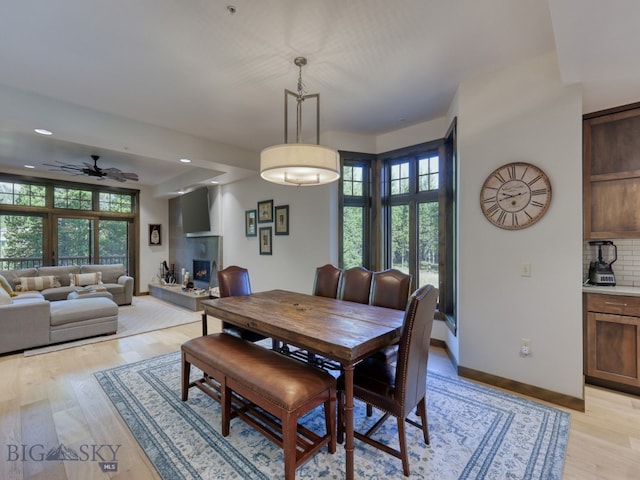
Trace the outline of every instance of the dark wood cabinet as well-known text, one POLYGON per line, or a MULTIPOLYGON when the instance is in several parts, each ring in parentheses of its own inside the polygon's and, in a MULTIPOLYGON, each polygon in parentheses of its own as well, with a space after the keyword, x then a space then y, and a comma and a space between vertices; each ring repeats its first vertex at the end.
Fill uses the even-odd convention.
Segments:
POLYGON ((583 182, 584 204, 584 239, 636 238, 640 236, 640 159, 640 103, 583 116, 583 182))
POLYGON ((585 375, 588 382, 635 393, 638 393, 640 386, 640 297, 599 294, 585 294, 585 375))

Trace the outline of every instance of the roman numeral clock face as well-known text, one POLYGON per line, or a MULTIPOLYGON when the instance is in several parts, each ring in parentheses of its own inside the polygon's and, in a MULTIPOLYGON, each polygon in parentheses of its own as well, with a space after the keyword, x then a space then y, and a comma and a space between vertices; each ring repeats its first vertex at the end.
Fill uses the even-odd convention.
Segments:
POLYGON ((520 229, 528 227, 538 221, 548 209, 551 199, 551 185, 547 176, 540 168, 528 163, 515 162, 501 166, 489 175, 485 181, 481 190, 480 199, 482 211, 486 218, 497 227, 505 229, 520 229))

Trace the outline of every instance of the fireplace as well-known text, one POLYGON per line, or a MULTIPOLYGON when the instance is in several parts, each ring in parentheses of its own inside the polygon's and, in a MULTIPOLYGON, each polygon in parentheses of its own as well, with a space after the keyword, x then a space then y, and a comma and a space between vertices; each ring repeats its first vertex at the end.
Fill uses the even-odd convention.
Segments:
POLYGON ((211 271, 211 262, 207 260, 197 260, 193 259, 193 280, 203 282, 209 283, 210 279, 211 271))

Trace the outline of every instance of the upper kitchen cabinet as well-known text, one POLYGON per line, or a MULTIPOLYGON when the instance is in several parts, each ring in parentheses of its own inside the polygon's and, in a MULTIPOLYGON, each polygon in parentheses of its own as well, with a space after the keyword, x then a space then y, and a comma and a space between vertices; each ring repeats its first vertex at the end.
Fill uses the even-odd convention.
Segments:
POLYGON ((640 237, 640 103, 590 114, 583 116, 583 151, 584 235, 585 239, 626 238, 640 237))

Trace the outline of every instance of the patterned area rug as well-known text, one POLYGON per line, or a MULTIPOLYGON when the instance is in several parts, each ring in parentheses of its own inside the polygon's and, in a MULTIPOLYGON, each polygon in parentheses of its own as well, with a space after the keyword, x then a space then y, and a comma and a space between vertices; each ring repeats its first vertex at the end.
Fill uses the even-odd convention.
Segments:
MULTIPOLYGON (((428 411, 431 446, 426 447, 417 428, 407 425, 411 479, 537 479, 544 480, 561 479, 571 416, 565 412, 470 382, 428 372, 428 411)), ((96 377, 163 479, 187 478, 194 479, 270 479, 283 477, 283 455, 278 447, 238 419, 232 420, 230 435, 225 438, 220 433, 220 411, 219 404, 197 389, 191 389, 187 403, 180 400, 180 354, 177 352, 95 373, 96 377)), ((404 478, 400 461, 356 440, 355 461, 355 478, 378 479, 404 478)), ((344 448, 340 445, 333 456, 324 449, 296 471, 296 479, 344 479, 344 448)), ((302 420, 305 425, 318 432, 324 431, 322 409, 315 409, 302 420)), ((396 421, 390 418, 376 435, 397 446, 396 421)), ((357 430, 372 422, 366 417, 364 405, 357 401, 355 413, 357 430)), ((194 378, 201 372, 192 367, 194 378)))

